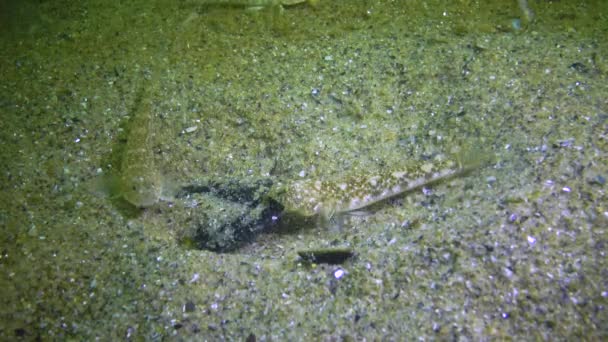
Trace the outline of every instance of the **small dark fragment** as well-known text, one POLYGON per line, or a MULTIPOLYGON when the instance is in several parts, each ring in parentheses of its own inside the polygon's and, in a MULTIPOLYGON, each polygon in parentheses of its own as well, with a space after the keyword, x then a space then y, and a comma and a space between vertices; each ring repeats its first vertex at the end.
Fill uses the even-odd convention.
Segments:
POLYGON ((187 312, 186 313, 190 312, 194 312, 196 307, 193 301, 188 301, 184 304, 183 308, 183 312, 187 312))
POLYGON ((355 254, 350 248, 326 248, 324 249, 317 249, 301 251, 297 252, 301 259, 306 262, 310 263, 314 263, 321 264, 319 263, 330 264, 340 264, 344 262, 349 258, 355 254))
POLYGON ((593 184, 598 185, 604 185, 606 182, 606 178, 601 175, 596 175, 596 176, 590 179, 589 180, 588 182, 593 185, 593 184))
POLYGON ((584 73, 583 74, 588 72, 588 70, 587 66, 582 63, 578 62, 574 62, 576 63, 573 63, 568 67, 580 73, 584 73))
POLYGON ((565 139, 556 141, 553 145, 557 148, 562 148, 571 147, 574 143, 574 138, 568 138, 570 139, 565 139))

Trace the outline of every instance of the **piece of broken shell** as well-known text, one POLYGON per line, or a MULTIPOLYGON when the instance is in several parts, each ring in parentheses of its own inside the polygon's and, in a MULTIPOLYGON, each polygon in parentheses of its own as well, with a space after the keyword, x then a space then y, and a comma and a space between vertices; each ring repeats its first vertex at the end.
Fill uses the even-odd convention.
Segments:
POLYGON ((309 263, 326 264, 341 264, 354 255, 354 251, 352 249, 343 247, 336 248, 324 248, 296 251, 302 260, 309 263))

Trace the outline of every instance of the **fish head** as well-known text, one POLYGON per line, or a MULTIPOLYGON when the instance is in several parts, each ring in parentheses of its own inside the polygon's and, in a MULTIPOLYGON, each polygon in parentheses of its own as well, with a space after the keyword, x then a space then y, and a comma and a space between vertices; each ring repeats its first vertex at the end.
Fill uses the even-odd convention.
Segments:
POLYGON ((162 192, 162 188, 160 180, 156 175, 132 175, 123 179, 121 189, 122 197, 133 205, 139 208, 146 208, 151 206, 158 202, 161 197, 162 192))

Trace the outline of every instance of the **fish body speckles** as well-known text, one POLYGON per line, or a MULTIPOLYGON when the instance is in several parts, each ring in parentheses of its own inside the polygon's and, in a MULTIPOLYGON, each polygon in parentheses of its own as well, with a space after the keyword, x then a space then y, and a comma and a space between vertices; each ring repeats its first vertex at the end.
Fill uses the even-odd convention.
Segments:
POLYGON ((132 204, 137 207, 143 208, 152 206, 159 200, 161 193, 161 179, 160 174, 155 164, 151 138, 153 135, 152 123, 153 117, 151 98, 149 93, 145 92, 143 97, 133 113, 133 117, 129 124, 129 132, 121 163, 120 190, 122 197, 132 204))
POLYGON ((313 5, 315 5, 319 0, 202 0, 201 3, 209 5, 239 6, 251 9, 260 9, 268 7, 279 6, 291 6, 306 3, 313 5))
POLYGON ((473 167, 462 167, 454 162, 443 162, 440 168, 428 163, 423 167, 408 170, 394 171, 348 178, 336 181, 304 180, 295 181, 285 187, 279 201, 285 208, 285 212, 290 212, 305 216, 312 216, 319 215, 326 218, 338 214, 353 212, 370 206, 390 198, 401 195, 422 187, 458 176, 470 171, 473 167))

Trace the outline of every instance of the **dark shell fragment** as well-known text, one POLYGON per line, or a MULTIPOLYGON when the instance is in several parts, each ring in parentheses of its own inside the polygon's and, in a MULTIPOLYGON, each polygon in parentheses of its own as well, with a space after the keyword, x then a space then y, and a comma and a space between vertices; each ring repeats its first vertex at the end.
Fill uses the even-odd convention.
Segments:
POLYGON ((322 249, 316 249, 299 251, 297 252, 301 259, 306 262, 310 263, 314 263, 335 264, 341 264, 354 255, 354 252, 349 248, 324 248, 322 249))

